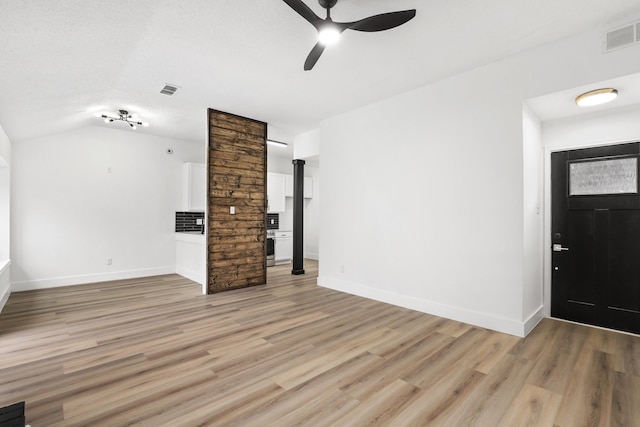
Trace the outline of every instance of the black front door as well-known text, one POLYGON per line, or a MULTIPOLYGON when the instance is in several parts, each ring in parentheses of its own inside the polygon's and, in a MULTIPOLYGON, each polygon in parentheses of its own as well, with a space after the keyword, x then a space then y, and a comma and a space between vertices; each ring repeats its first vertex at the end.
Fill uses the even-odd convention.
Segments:
POLYGON ((610 146, 552 153, 552 198, 552 284, 551 313, 554 317, 636 333, 640 333, 640 216, 639 171, 640 143, 610 146))

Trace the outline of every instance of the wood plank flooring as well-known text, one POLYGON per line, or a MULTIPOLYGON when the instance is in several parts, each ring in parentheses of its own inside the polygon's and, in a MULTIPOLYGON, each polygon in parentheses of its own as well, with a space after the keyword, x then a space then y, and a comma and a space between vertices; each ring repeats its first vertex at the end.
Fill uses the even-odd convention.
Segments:
POLYGON ((176 275, 144 278, 12 294, 0 318, 0 407, 25 399, 27 420, 33 426, 296 426, 550 426, 640 426, 640 337, 545 319, 525 340, 315 286, 318 263, 305 261, 305 276, 291 276, 289 265, 268 268, 268 285, 206 296, 200 295, 201 286, 176 275))

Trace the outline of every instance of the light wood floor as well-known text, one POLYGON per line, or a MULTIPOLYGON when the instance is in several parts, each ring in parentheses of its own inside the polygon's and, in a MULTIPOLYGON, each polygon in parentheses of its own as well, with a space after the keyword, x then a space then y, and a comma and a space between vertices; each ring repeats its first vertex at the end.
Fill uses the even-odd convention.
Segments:
POLYGON ((199 295, 201 286, 173 275, 12 294, 0 318, 0 406, 26 399, 27 420, 33 427, 50 426, 204 425, 273 426, 353 426, 376 425, 403 426, 640 426, 640 338, 546 319, 525 340, 314 286, 318 264, 306 261, 306 276, 291 276, 289 266, 269 268, 269 285, 208 296, 199 295))

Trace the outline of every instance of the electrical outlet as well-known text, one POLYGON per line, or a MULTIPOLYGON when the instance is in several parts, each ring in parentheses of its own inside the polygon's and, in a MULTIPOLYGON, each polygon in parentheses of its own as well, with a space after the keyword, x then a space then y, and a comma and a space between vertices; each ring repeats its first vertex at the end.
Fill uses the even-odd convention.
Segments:
POLYGON ((203 223, 203 219, 201 218, 197 218, 196 221, 196 225, 202 225, 203 223))
POLYGON ((108 258, 107 261, 107 265, 112 265, 112 258, 108 258))

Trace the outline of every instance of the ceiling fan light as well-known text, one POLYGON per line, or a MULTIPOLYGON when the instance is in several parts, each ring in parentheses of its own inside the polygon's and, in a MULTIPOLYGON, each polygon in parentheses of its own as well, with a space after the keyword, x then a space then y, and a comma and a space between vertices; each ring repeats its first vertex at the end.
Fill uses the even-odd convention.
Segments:
POLYGON ((613 101, 617 97, 618 93, 617 89, 609 88, 604 88, 587 92, 580 95, 575 100, 577 105, 583 107, 593 106, 602 104, 613 101))
POLYGON ((333 25, 328 24, 323 26, 318 33, 318 39, 319 43, 325 46, 333 45, 338 42, 341 36, 341 33, 337 27, 333 25))

